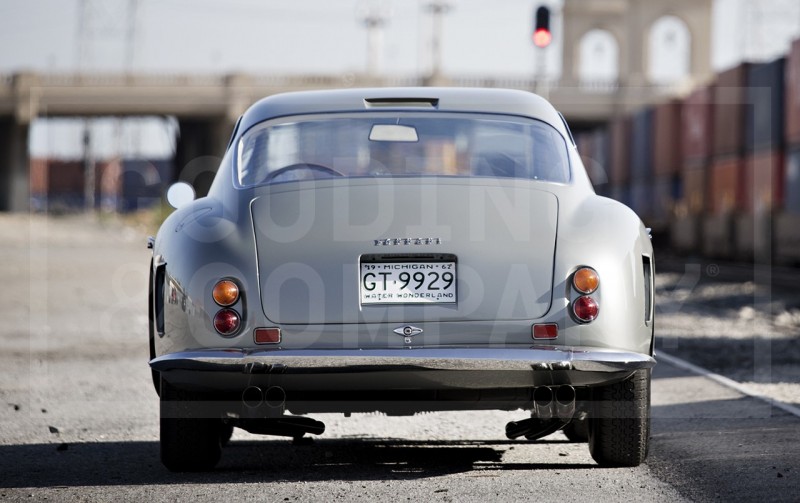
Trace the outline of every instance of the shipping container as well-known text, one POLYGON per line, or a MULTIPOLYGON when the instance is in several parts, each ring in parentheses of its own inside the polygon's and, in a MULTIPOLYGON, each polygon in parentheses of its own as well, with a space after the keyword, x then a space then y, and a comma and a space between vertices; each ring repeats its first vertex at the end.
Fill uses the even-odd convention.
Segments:
POLYGON ((609 141, 610 145, 609 158, 609 175, 610 183, 615 186, 621 186, 627 184, 630 178, 630 147, 631 119, 628 117, 618 117, 609 122, 609 141))
POLYGON ((71 211, 78 211, 84 209, 85 194, 84 183, 84 166, 82 161, 78 160, 73 161, 39 158, 32 159, 29 165, 31 208, 35 211, 52 211, 56 212, 71 211))
POLYGON ((783 204, 783 196, 785 179, 784 174, 784 159, 782 150, 774 150, 772 151, 760 152, 748 155, 745 162, 744 178, 741 183, 743 200, 743 209, 749 213, 758 213, 781 209, 783 204))
POLYGON ((594 130, 593 135, 593 144, 594 142, 593 151, 595 160, 600 164, 606 174, 606 179, 608 179, 610 150, 610 137, 608 129, 605 127, 601 127, 594 130))
POLYGON ((31 195, 42 196, 47 194, 47 177, 48 163, 47 159, 39 158, 31 158, 29 166, 30 170, 29 176, 30 182, 30 189, 31 195))
POLYGON ((699 215, 676 215, 670 222, 670 243, 672 250, 681 253, 695 253, 701 250, 702 222, 703 217, 699 215))
POLYGON ((49 160, 47 170, 47 210, 52 212, 73 211, 83 210, 85 205, 85 185, 84 176, 85 170, 83 161, 71 161, 49 160))
POLYGON ((706 162, 712 156, 713 130, 713 87, 709 86, 697 89, 688 96, 681 107, 681 120, 682 146, 686 163, 699 162, 706 162))
POLYGON ((770 62, 761 64, 752 64, 748 69, 748 79, 745 130, 745 147, 747 152, 777 149, 783 145, 784 135, 784 80, 785 58, 780 58, 770 62))
POLYGON ((782 264, 793 265, 800 265, 800 213, 779 213, 774 220, 774 257, 776 261, 782 264))
POLYGON ((681 200, 681 209, 680 213, 690 215, 700 215, 706 212, 707 165, 703 163, 689 163, 684 169, 682 173, 682 185, 683 197, 681 200))
POLYGON ((653 170, 653 117, 654 115, 652 107, 647 107, 635 112, 631 120, 630 151, 630 180, 641 182, 652 179, 653 170))
POLYGON ((603 127, 594 130, 592 134, 593 150, 593 160, 592 173, 595 190, 599 195, 608 196, 610 188, 609 183, 609 161, 610 143, 608 129, 603 127))
POLYGON ((751 214, 741 214, 735 217, 734 241, 735 245, 735 258, 742 261, 754 261, 760 263, 769 263, 772 258, 772 215, 769 213, 751 214))
POLYGON ((785 76, 785 98, 784 102, 785 130, 785 139, 787 145, 800 145, 800 38, 792 43, 790 53, 786 61, 785 76))
POLYGON ((30 198, 29 202, 31 211, 36 212, 46 211, 47 207, 47 173, 48 165, 46 159, 38 158, 31 158, 29 166, 30 190, 30 198))
POLYGON ((629 205, 645 224, 652 227, 653 223, 654 197, 654 185, 649 181, 632 181, 630 187, 630 200, 629 205))
POLYGON ((713 215, 727 215, 742 209, 742 195, 740 186, 743 178, 743 161, 737 156, 728 156, 713 161, 708 180, 708 212, 713 215))
POLYGON ((119 211, 123 185, 122 174, 122 163, 120 159, 114 159, 106 162, 98 163, 96 174, 96 187, 95 206, 105 211, 110 211, 114 212, 119 211))
POLYGON ((626 185, 611 185, 609 191, 609 197, 626 205, 630 207, 631 205, 631 193, 630 188, 626 185))
POLYGON ((593 146, 591 135, 590 131, 582 131, 573 133, 574 140, 578 151, 581 156, 590 156, 593 146))
POLYGON ((126 212, 146 209, 159 204, 172 178, 173 164, 171 160, 125 160, 122 164, 122 198, 120 202, 119 211, 126 212))
POLYGON ((708 215, 703 219, 702 230, 702 253, 706 256, 716 258, 724 258, 728 259, 736 257, 736 250, 734 240, 734 216, 730 213, 725 214, 713 215, 708 215))
POLYGON ((737 66, 719 74, 714 87, 714 94, 713 149, 712 154, 716 156, 729 155, 742 155, 744 151, 744 134, 745 106, 748 97, 746 92, 747 76, 750 63, 742 63, 737 66))
POLYGON ((784 208, 787 213, 800 215, 800 147, 787 151, 785 162, 784 203, 784 208))
POLYGON ((655 106, 653 121, 653 151, 654 155, 653 162, 653 170, 656 176, 670 175, 675 174, 679 171, 683 162, 683 149, 681 145, 681 103, 677 100, 655 106))
POLYGON ((662 175, 655 178, 653 184, 654 197, 652 213, 653 219, 651 225, 666 228, 676 212, 678 203, 682 198, 682 181, 680 176, 676 175, 662 175))

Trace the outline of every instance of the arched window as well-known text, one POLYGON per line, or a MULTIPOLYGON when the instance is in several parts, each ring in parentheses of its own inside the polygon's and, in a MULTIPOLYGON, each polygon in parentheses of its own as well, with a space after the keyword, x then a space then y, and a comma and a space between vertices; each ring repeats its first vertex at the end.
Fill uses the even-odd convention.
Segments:
POLYGON ((685 22, 676 16, 668 15, 658 19, 651 27, 649 37, 647 76, 652 83, 659 84, 676 84, 690 75, 690 67, 691 35, 685 22))
POLYGON ((579 78, 582 83, 593 83, 610 84, 615 83, 619 75, 619 50, 617 40, 609 31, 600 29, 593 29, 584 34, 579 43, 579 78))

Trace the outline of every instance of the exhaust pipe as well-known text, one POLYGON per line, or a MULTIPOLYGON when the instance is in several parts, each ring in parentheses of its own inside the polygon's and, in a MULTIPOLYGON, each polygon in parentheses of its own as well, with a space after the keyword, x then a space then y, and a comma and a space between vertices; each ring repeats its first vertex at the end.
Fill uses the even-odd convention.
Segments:
POLYGON ((255 419, 241 418, 235 421, 235 425, 251 433, 269 435, 286 436, 296 438, 300 438, 307 434, 321 435, 325 430, 325 425, 321 422, 308 417, 298 416, 283 416, 278 418, 255 419))
POLYGON ((535 388, 533 394, 533 403, 534 407, 532 413, 533 417, 519 421, 513 421, 506 424, 506 436, 510 439, 515 439, 523 436, 529 440, 536 440, 551 434, 565 426, 574 416, 576 408, 576 393, 574 387, 567 385, 556 387, 554 392, 553 388, 543 386, 535 388))
POLYGON ((284 406, 286 399, 286 395, 285 390, 281 387, 277 386, 269 387, 264 395, 264 400, 268 407, 273 408, 281 408, 284 406))
POLYGON ((553 392, 551 388, 547 387, 536 387, 533 393, 534 413, 537 418, 543 420, 547 420, 553 418, 554 414, 553 399, 553 392))
POLYGON ((513 421, 506 424, 506 437, 513 440, 517 438, 523 436, 528 440, 536 440, 556 432, 566 424, 563 420, 555 418, 544 420, 537 418, 530 418, 519 421, 513 421))
POLYGON ((576 408, 576 393, 574 388, 569 385, 564 385, 557 388, 555 395, 556 416, 564 420, 570 420, 574 416, 576 408))
POLYGON ((264 403, 271 408, 280 408, 285 405, 286 397, 285 391, 282 387, 276 386, 269 387, 264 393, 258 386, 250 386, 243 391, 242 400, 245 406, 252 409, 258 408, 264 403))
POLYGON ((244 390, 242 396, 242 400, 245 406, 252 409, 258 408, 263 402, 264 396, 261 389, 256 386, 250 386, 244 390))

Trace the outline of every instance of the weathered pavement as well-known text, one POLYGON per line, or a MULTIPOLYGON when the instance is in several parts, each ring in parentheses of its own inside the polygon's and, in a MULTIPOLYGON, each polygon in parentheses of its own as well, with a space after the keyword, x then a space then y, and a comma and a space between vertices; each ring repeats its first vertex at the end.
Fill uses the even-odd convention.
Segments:
MULTIPOLYGON (((158 462, 158 409, 147 367, 145 289, 148 255, 142 234, 80 218, 55 219, 0 216, 0 276, 3 280, 0 299, 0 500, 224 500, 311 501, 347 500, 514 501, 532 500, 667 501, 738 500, 797 501, 800 487, 800 418, 663 362, 655 369, 653 385, 653 427, 650 457, 645 465, 632 469, 602 469, 593 464, 585 444, 569 443, 560 433, 534 444, 504 440, 503 427, 508 420, 524 417, 524 412, 444 413, 399 418, 376 415, 319 415, 328 427, 326 433, 310 445, 292 446, 289 440, 248 435, 237 430, 216 472, 204 474, 171 474, 158 462)), ((748 358, 747 352, 731 354, 732 359, 748 358)), ((691 307, 692 295, 681 301, 691 307)))

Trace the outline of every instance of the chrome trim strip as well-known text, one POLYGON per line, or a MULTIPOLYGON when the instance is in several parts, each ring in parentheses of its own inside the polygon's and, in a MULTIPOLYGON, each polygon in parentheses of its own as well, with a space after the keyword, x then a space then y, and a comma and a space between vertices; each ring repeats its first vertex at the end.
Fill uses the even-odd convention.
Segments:
POLYGON ((631 371, 653 367, 656 363, 655 359, 647 355, 632 352, 580 347, 537 347, 489 349, 475 348, 444 347, 440 348, 293 350, 273 349, 219 349, 199 350, 167 354, 152 360, 149 365, 157 371, 184 370, 250 373, 248 369, 259 368, 266 372, 271 368, 316 370, 321 373, 354 370, 434 370, 467 371, 481 370, 490 371, 545 371, 568 370, 592 372, 610 372, 631 371))

